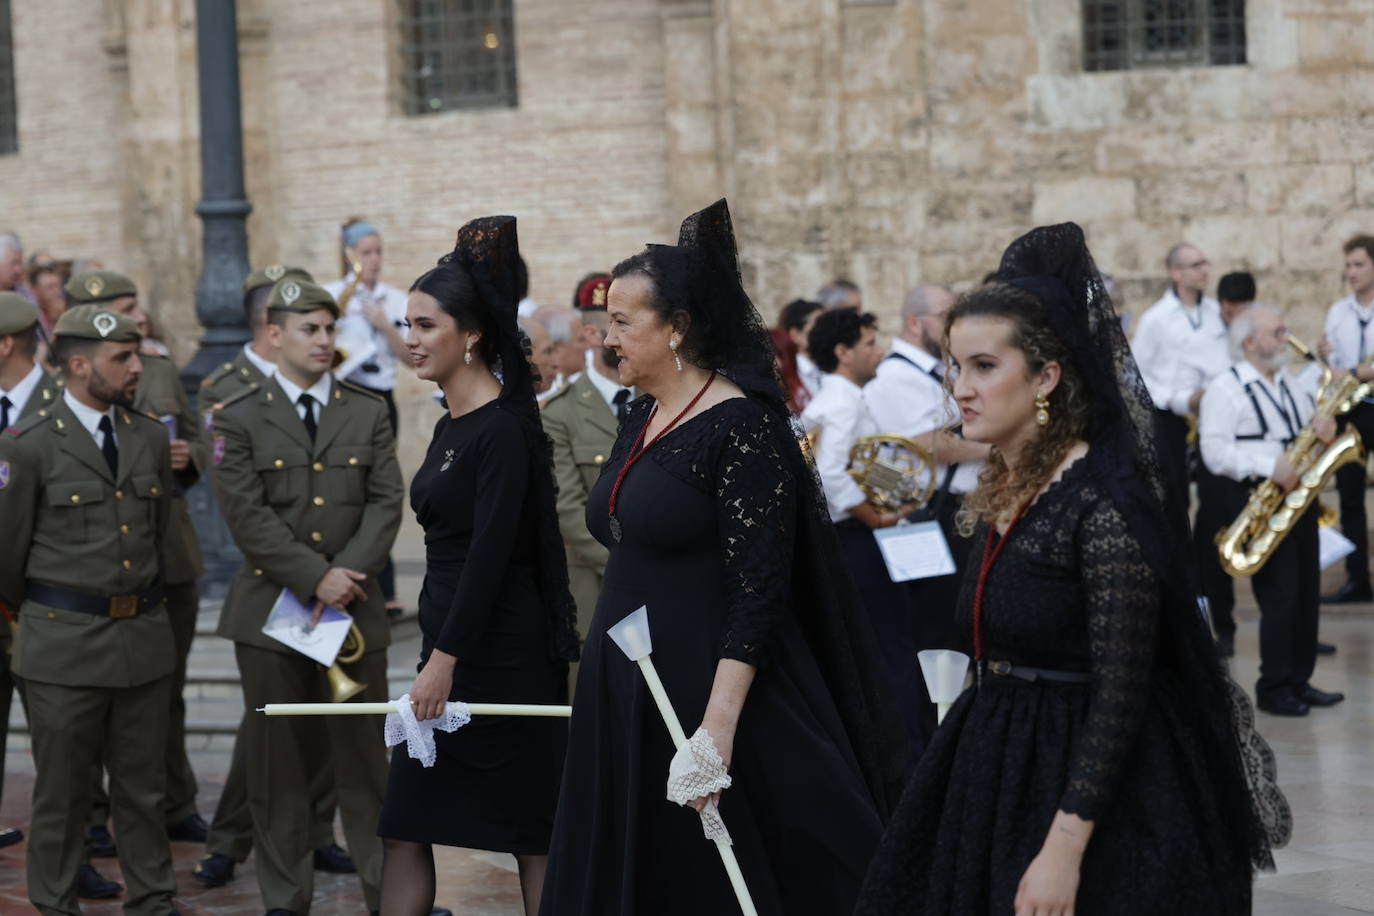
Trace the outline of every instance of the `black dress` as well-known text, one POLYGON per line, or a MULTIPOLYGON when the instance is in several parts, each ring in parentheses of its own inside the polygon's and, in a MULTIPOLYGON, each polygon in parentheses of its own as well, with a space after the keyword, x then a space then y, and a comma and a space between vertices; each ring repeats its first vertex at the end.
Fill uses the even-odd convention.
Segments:
POLYGON ((602 592, 584 647, 562 792, 542 904, 542 916, 654 916, 726 914, 739 910, 713 842, 705 840, 697 813, 665 799, 672 742, 638 669, 606 635, 607 629, 644 604, 648 609, 655 665, 687 735, 701 723, 719 658, 737 659, 759 667, 738 723, 731 769, 734 784, 724 791, 720 809, 759 914, 849 914, 881 829, 879 816, 817 662, 789 606, 798 488, 779 450, 794 442, 764 408, 747 398, 722 402, 674 428, 632 467, 617 501, 624 540, 614 542, 608 526, 608 498, 631 441, 647 420, 643 400, 636 405, 587 504, 589 530, 610 550, 602 592))
MULTIPOLYGON (((1155 661, 1162 590, 1121 516, 1080 459, 1025 512, 993 568, 985 588, 983 633, 986 659, 1047 669, 1093 673, 1091 684, 1035 683, 989 673, 960 697, 933 738, 894 814, 871 869, 856 914, 867 916, 906 914, 1009 914, 1021 877, 1040 849, 1059 808, 1096 823, 1081 868, 1077 912, 1092 914, 1249 914, 1250 865, 1234 855, 1196 738, 1197 721, 1175 679, 1155 661)), ((972 594, 988 533, 980 525, 958 612, 965 636, 971 638, 972 594)))
MULTIPOLYGON (((534 554, 533 535, 522 522, 532 467, 519 419, 495 401, 459 417, 440 419, 424 462, 411 484, 411 504, 425 532, 426 572, 419 603, 423 666, 435 646, 457 657, 450 700, 546 704, 566 702, 566 668, 550 660, 548 627, 529 559, 534 554)), ((437 764, 428 769, 408 756, 404 743, 394 749, 379 831, 382 837, 523 854, 544 854, 548 848, 566 743, 567 725, 562 719, 480 716, 453 733, 436 732, 437 764)))

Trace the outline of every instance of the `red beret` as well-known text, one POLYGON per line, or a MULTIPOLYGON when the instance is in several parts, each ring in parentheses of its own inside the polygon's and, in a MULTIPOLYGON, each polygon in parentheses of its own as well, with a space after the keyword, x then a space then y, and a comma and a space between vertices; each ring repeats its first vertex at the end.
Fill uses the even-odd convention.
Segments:
POLYGON ((576 297, 576 307, 582 310, 607 310, 607 296, 611 279, 609 275, 601 274, 594 274, 583 280, 578 287, 576 297))

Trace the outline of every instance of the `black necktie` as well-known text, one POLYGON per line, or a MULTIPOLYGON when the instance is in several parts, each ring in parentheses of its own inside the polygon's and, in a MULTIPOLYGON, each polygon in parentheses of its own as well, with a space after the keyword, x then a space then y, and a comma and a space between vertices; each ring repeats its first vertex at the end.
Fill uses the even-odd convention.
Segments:
POLYGON ((108 415, 102 415, 97 428, 103 433, 103 442, 101 448, 102 453, 113 475, 117 476, 118 462, 118 452, 114 436, 112 424, 108 415))
POLYGON ((10 410, 12 403, 10 399, 6 396, 0 396, 0 432, 10 426, 10 410))
POLYGON ((618 422, 624 422, 627 411, 627 405, 630 393, 629 389, 622 388, 615 393, 612 403, 613 403, 618 422))
POLYGON ((317 431, 317 424, 314 412, 314 406, 316 401, 309 393, 302 393, 298 400, 298 404, 304 409, 303 418, 303 422, 312 442, 314 441, 317 431))

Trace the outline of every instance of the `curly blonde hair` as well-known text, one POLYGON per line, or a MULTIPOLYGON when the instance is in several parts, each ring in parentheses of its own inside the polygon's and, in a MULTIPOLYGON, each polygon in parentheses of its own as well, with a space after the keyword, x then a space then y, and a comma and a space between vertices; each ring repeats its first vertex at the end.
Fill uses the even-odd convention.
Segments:
MULTIPOLYGON (((1038 430, 1038 435, 1028 444, 1014 475, 997 448, 993 447, 976 489, 966 495, 956 517, 956 529, 964 536, 971 535, 977 523, 1010 519, 1049 482, 1074 444, 1086 437, 1091 400, 1083 380, 1072 361, 1070 351, 1049 328, 1039 300, 1029 292, 1004 283, 993 282, 963 296, 949 312, 943 333, 945 352, 949 352, 950 330, 959 319, 978 317, 1004 320, 1010 327, 1010 344, 1024 354, 1029 378, 1053 361, 1061 366, 1061 380, 1048 397, 1049 422, 1038 430)), ((952 387, 952 373, 946 373, 946 388, 952 387)))

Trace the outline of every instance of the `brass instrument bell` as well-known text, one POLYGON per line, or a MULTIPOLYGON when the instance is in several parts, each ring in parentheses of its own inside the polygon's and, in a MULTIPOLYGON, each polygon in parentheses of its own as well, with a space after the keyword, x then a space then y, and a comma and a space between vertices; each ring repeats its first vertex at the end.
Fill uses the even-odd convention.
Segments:
POLYGON ((351 623, 349 631, 333 664, 329 666, 326 672, 330 689, 330 702, 335 703, 345 702, 364 690, 368 685, 356 682, 342 670, 341 664, 351 664, 361 659, 365 651, 365 641, 355 622, 351 623))
POLYGON ((851 449, 849 472, 864 492, 870 506, 879 511, 900 511, 923 507, 930 499, 936 487, 936 464, 931 453, 913 439, 893 434, 880 434, 859 438, 851 449))

